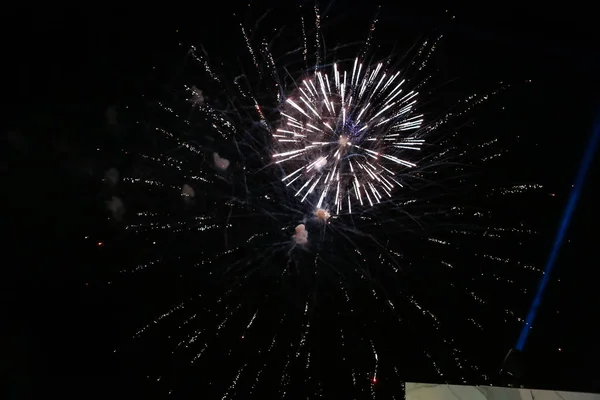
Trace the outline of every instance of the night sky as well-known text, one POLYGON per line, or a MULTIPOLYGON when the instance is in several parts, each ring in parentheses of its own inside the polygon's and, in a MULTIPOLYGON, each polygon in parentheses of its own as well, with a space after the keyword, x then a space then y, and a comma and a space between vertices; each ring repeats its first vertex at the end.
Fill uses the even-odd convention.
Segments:
MULTIPOLYGON (((5 180, 5 256, 2 284, 3 325, 0 356, 6 399, 34 398, 50 394, 76 398, 98 398, 108 395, 162 398, 172 389, 174 398, 221 398, 242 366, 248 364, 231 396, 246 399, 261 364, 266 365, 254 395, 281 399, 281 380, 287 356, 293 361, 306 319, 303 308, 309 302, 311 326, 301 359, 288 368, 287 397, 370 398, 371 386, 379 398, 401 398, 401 381, 505 385, 508 380, 498 375, 505 354, 515 345, 523 323, 506 318, 505 309, 524 319, 541 276, 514 268, 504 274, 514 282, 509 288, 473 276, 494 264, 475 258, 476 248, 543 269, 591 131, 598 102, 599 42, 584 11, 411 9, 384 5, 373 38, 376 59, 392 52, 406 53, 414 42, 443 33, 444 37, 433 59, 437 91, 428 111, 452 106, 451 98, 493 87, 500 80, 514 85, 496 99, 469 114, 465 144, 484 132, 511 151, 468 178, 474 183, 495 189, 515 183, 539 183, 545 187, 533 193, 488 200, 495 226, 507 227, 522 219, 538 233, 517 247, 511 234, 492 243, 445 235, 435 223, 419 234, 399 228, 410 223, 389 214, 380 215, 386 227, 400 231, 395 238, 408 263, 402 279, 392 281, 383 271, 372 276, 397 303, 396 314, 406 318, 401 324, 370 295, 371 286, 356 278, 346 280, 356 301, 344 303, 335 274, 325 272, 317 278, 273 280, 269 266, 286 260, 278 256, 223 305, 238 310, 217 338, 213 333, 225 315, 214 304, 236 281, 236 275, 222 276, 222 271, 240 260, 256 260, 265 247, 251 247, 213 264, 214 274, 188 267, 219 251, 223 235, 203 237, 169 231, 131 234, 124 227, 136 223, 135 213, 150 210, 160 215, 148 220, 162 225, 210 213, 222 218, 223 209, 211 206, 235 185, 235 169, 211 191, 197 188, 196 204, 184 207, 176 191, 149 191, 136 184, 117 188, 128 209, 122 222, 112 220, 104 202, 116 192, 101 181, 109 168, 116 167, 122 175, 157 180, 177 188, 187 182, 182 175, 143 159, 142 155, 174 154, 192 168, 205 169, 206 161, 183 155, 148 128, 156 125, 179 126, 156 113, 156 98, 182 111, 187 103, 175 94, 183 83, 198 85, 210 99, 210 86, 187 70, 180 43, 199 44, 227 66, 248 66, 238 22, 251 28, 268 7, 262 4, 207 11, 183 9, 166 13, 147 10, 53 10, 47 13, 14 12, 15 28, 5 27, 9 65, 5 126, 2 133, 2 167, 5 180), (190 367, 190 360, 200 350, 171 354, 175 344, 198 329, 206 331, 208 347, 199 364, 190 367), (173 307, 199 295, 188 308, 149 328, 138 340, 132 336, 173 307), (478 368, 458 370, 444 339, 453 338, 462 358, 478 368), (406 301, 411 295, 440 318, 440 330, 406 301), (427 237, 445 238, 464 250, 452 252, 433 246, 427 237), (469 286, 487 301, 483 306, 448 288, 448 284, 462 292, 469 286), (157 259, 170 268, 149 268, 140 273, 120 272, 157 259), (379 350, 378 382, 373 385, 371 340, 379 350), (431 257, 466 266, 452 271, 431 264, 431 257), (106 124, 107 108, 117 109, 118 125, 106 124), (484 328, 476 331, 466 323, 471 318, 484 328), (246 331, 246 326, 258 309, 256 325, 246 331), (445 371, 442 377, 432 366, 432 360, 445 371), (311 354, 311 368, 305 368, 307 349, 311 354), (277 344, 265 354, 276 333, 277 344), (353 387, 352 372, 360 383, 353 387)), ((595 314, 600 304, 594 272, 597 214, 594 194, 598 162, 592 164, 581 197, 524 352, 527 371, 522 383, 529 387, 598 392, 597 361, 600 355, 595 314)), ((369 5, 346 6, 336 2, 329 8, 322 5, 324 38, 329 47, 364 39, 377 8, 369 5)), ((238 230, 228 240, 242 242, 257 228, 278 230, 282 226, 256 217, 242 218, 236 213, 238 230)), ((265 32, 298 23, 298 5, 272 10, 264 22, 265 32)), ((349 246, 324 239, 321 250, 342 264, 349 246)), ((300 36, 288 31, 274 52, 301 46, 300 36)), ((453 199, 464 205, 478 198, 475 193, 457 193, 453 199)), ((297 257, 297 267, 313 262, 309 251, 297 257)), ((378 249, 365 244, 365 259, 377 259, 378 249)), ((301 4, 312 24, 311 2, 301 4)), ((224 144, 210 149, 232 154, 224 144)))

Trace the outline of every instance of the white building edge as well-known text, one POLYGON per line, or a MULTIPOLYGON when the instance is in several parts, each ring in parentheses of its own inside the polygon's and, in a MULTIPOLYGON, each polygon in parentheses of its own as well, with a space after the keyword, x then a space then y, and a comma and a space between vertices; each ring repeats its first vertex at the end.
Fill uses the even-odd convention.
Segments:
POLYGON ((600 394, 545 390, 518 388, 512 388, 488 386, 475 386, 421 383, 406 382, 405 386, 406 400, 600 400, 600 394))

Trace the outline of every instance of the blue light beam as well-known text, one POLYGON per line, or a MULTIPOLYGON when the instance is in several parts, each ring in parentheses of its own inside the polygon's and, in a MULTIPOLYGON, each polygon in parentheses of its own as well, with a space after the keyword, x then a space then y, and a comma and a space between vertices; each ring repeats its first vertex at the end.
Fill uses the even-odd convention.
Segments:
POLYGON ((553 247, 547 260, 546 266, 535 296, 530 308, 516 346, 517 350, 521 351, 525 345, 527 338, 543 296, 544 291, 548 283, 550 275, 562 244, 563 240, 568 228, 572 215, 576 207, 581 190, 584 183, 586 174, 593 159, 600 135, 600 109, 598 109, 591 136, 588 143, 583 160, 580 165, 573 188, 570 194, 569 200, 563 213, 562 219, 555 239, 553 247))

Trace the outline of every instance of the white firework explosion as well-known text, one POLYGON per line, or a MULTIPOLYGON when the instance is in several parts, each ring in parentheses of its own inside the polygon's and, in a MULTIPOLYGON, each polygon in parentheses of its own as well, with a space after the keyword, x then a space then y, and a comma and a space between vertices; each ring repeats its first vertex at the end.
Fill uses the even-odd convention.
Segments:
MULTIPOLYGON (((364 334, 364 322, 353 310, 357 304, 401 324, 406 331, 420 324, 440 333, 450 300, 442 294, 432 302, 418 290, 401 286, 422 272, 412 262, 462 277, 458 264, 503 263, 534 271, 533 267, 518 264, 494 254, 500 247, 492 241, 504 234, 534 236, 524 225, 513 227, 498 226, 488 213, 473 209, 469 203, 433 204, 430 197, 445 198, 444 188, 430 188, 429 170, 453 169, 447 172, 461 190, 466 187, 461 166, 446 162, 472 152, 472 157, 485 162, 499 156, 497 140, 455 141, 459 132, 443 132, 442 127, 453 118, 460 117, 501 89, 483 95, 471 94, 450 112, 432 115, 418 101, 428 77, 417 76, 431 56, 438 40, 425 42, 411 64, 401 72, 388 61, 369 63, 366 56, 371 34, 360 57, 330 59, 321 48, 320 13, 315 8, 317 35, 314 66, 309 67, 306 33, 301 48, 306 68, 297 74, 288 73, 285 63, 275 62, 269 46, 263 41, 259 51, 243 26, 241 31, 253 69, 233 76, 214 71, 205 51, 192 46, 187 55, 205 74, 204 90, 184 84, 186 101, 156 101, 158 122, 149 126, 164 140, 165 146, 156 146, 158 155, 141 157, 156 166, 160 181, 126 177, 121 184, 148 187, 147 198, 159 197, 164 193, 177 193, 177 204, 169 208, 155 206, 141 212, 129 211, 126 229, 134 240, 139 236, 167 249, 122 272, 138 274, 168 266, 161 271, 193 283, 189 299, 172 307, 135 333, 136 340, 155 325, 179 318, 184 320, 166 341, 192 365, 208 365, 217 376, 223 358, 210 350, 224 345, 230 352, 243 345, 268 355, 276 342, 284 342, 282 362, 271 376, 265 363, 241 364, 223 398, 234 392, 240 375, 252 376, 251 394, 257 384, 270 386, 276 377, 282 380, 278 388, 283 398, 292 380, 292 364, 301 364, 306 371, 312 371, 311 356, 312 315, 319 312, 324 319, 338 318, 340 308, 356 319, 340 318, 339 341, 343 349, 364 349, 374 361, 350 366, 354 389, 362 390, 354 372, 370 377, 362 389, 374 395, 374 384, 390 377, 397 381, 398 370, 380 366, 376 348, 385 340, 364 334), (243 287, 253 288, 262 279, 275 282, 276 289, 264 306, 236 296, 243 287), (438 229, 413 235, 400 218, 419 223, 431 215, 438 229), (321 310, 316 300, 319 289, 336 298, 336 315, 321 310), (258 331, 276 320, 279 325, 300 315, 301 323, 291 330, 258 331), (369 216, 370 206, 388 202, 403 215, 387 213, 376 207, 377 215, 369 216), (402 246, 398 232, 406 232, 423 246, 402 246), (332 214, 359 214, 356 218, 341 218, 322 229, 332 214), (332 281, 335 287, 299 284, 315 279, 332 281), (478 240, 480 235, 493 244, 489 254, 478 240), (469 227, 489 223, 482 236, 469 227), (215 286, 232 281, 221 291, 210 301, 215 286), (361 335, 360 342, 343 335, 348 330, 361 335), (301 333, 297 347, 288 347, 295 339, 285 335, 301 333), (292 78, 292 90, 286 83, 286 76, 292 78), (181 195, 187 207, 181 211, 181 195), (459 219, 461 226, 449 225, 459 219), (314 213, 317 223, 307 216, 314 213), (217 340, 227 336, 226 344, 217 340), (296 247, 309 250, 293 252, 296 247)), ((454 370, 487 380, 485 372, 444 337, 443 359, 423 345, 422 353, 438 375, 454 370), (452 366, 437 365, 447 358, 452 366)), ((459 307, 451 326, 463 323, 475 328, 475 337, 480 341, 482 325, 459 307)), ((452 290, 462 290, 478 306, 485 303, 485 293, 447 281, 452 290)), ((322 377, 315 375, 308 380, 298 379, 308 394, 319 393, 322 377)), ((486 271, 485 278, 500 284, 523 285, 486 271)), ((521 322, 512 310, 503 310, 511 319, 497 318, 498 325, 521 322)), ((498 190, 498 195, 531 190, 528 184, 498 190)), ((380 353, 393 364, 405 355, 380 353)), ((484 199, 492 193, 479 187, 473 197, 484 199)), ((473 277, 483 276, 480 268, 474 268, 473 277)), ((411 352, 416 343, 404 341, 411 352)))
POLYGON ((392 197, 393 189, 403 186, 396 176, 395 170, 416 167, 408 153, 418 151, 425 140, 418 136, 423 120, 423 115, 414 113, 418 92, 404 90, 405 79, 399 79, 400 72, 390 74, 381 62, 373 67, 366 67, 356 57, 351 71, 341 71, 335 62, 330 76, 320 71, 304 79, 291 96, 287 98, 281 110, 282 121, 274 134, 276 152, 273 156, 275 164, 282 164, 288 173, 282 180, 288 186, 296 183, 295 197, 301 196, 302 203, 309 195, 316 192, 318 196, 317 209, 324 207, 340 212, 352 213, 352 203, 374 205, 392 197))

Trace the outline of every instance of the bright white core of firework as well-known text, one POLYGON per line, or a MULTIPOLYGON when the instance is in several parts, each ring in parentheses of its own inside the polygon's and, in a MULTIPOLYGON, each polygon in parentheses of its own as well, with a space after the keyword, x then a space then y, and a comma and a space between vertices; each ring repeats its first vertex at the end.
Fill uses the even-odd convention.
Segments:
POLYGON ((382 64, 365 68, 356 58, 351 73, 339 70, 336 63, 329 75, 320 70, 305 78, 279 111, 283 119, 273 135, 276 151, 273 155, 274 163, 281 164, 286 174, 282 180, 288 186, 295 184, 295 194, 303 203, 312 192, 319 195, 316 208, 324 207, 351 214, 353 203, 372 206, 392 197, 393 189, 402 186, 396 174, 407 168, 412 168, 417 165, 409 160, 425 141, 417 136, 423 120, 423 115, 415 115, 414 110, 418 93, 413 91, 404 94, 402 86, 406 80, 397 81, 399 72, 392 75, 385 71, 382 64))

